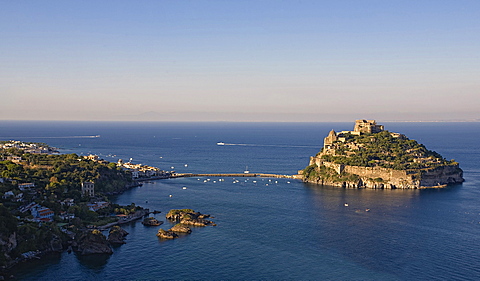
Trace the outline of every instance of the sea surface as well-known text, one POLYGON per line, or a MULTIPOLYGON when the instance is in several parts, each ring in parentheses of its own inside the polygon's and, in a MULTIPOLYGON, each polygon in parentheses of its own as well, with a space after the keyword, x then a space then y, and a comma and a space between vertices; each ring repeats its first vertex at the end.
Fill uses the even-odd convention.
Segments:
MULTIPOLYGON (((183 178, 151 181, 112 199, 121 205, 133 203, 162 212, 155 217, 166 222, 160 227, 145 227, 138 221, 124 226, 129 233, 126 244, 115 248, 112 256, 79 256, 65 252, 17 266, 13 273, 19 280, 160 280, 164 279, 235 280, 480 280, 480 123, 382 123, 387 130, 403 133, 450 159, 456 159, 464 171, 465 183, 442 189, 412 190, 380 190, 346 189, 305 184, 297 180, 250 178, 183 178), (171 241, 160 241, 155 235, 159 228, 167 229, 172 225, 163 217, 171 208, 189 208, 212 215, 217 227, 193 228, 193 233, 171 241)), ((0 140, 16 140, 47 143, 60 149, 62 153, 95 154, 106 160, 115 162, 120 159, 180 172, 207 173, 242 173, 246 168, 251 172, 294 174, 308 165, 309 158, 320 150, 324 138, 332 128, 338 131, 352 129, 354 123, 158 123, 0 121, 0 140), (226 142, 220 147, 216 142, 226 142)))

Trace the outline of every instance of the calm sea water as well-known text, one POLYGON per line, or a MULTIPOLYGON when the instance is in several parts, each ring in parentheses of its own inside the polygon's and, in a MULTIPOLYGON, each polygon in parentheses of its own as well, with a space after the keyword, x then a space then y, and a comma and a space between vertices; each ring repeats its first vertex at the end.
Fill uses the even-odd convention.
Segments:
MULTIPOLYGON (((164 212, 155 216, 164 221, 164 213, 172 208, 189 208, 215 216, 216 227, 195 228, 192 234, 172 241, 160 241, 155 235, 159 227, 146 227, 138 222, 124 226, 129 233, 126 244, 114 249, 114 255, 81 257, 74 254, 63 253, 16 267, 14 275, 21 280, 98 280, 213 279, 416 280, 479 280, 480 274, 480 123, 383 123, 388 130, 403 133, 450 159, 457 159, 464 171, 465 183, 439 190, 352 190, 303 184, 297 180, 242 178, 237 182, 231 178, 224 179, 184 178, 152 181, 112 199, 119 204, 136 204, 164 212)), ((127 160, 182 172, 208 173, 215 172, 243 172, 247 166, 251 172, 293 174, 307 165, 310 156, 318 152, 329 130, 350 130, 353 123, 272 124, 258 123, 142 123, 14 122, 0 121, 0 140, 12 139, 47 143, 60 148, 64 153, 97 154, 110 161, 127 160), (219 140, 231 145, 217 146, 219 140)), ((170 228, 166 221, 162 228, 170 228)))

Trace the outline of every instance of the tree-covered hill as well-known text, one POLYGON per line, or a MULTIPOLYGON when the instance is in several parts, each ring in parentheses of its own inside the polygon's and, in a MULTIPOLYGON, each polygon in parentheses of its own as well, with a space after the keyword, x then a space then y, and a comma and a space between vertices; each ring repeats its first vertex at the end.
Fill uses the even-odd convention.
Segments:
POLYGON ((22 160, 15 163, 8 160, 0 161, 0 177, 10 179, 4 187, 8 189, 8 183, 12 185, 20 183, 31 182, 47 196, 56 195, 56 198, 70 198, 79 199, 81 196, 81 183, 87 181, 91 181, 95 182, 95 192, 106 194, 122 191, 128 185, 133 183, 132 178, 130 173, 119 168, 117 168, 115 163, 87 160, 75 154, 62 154, 58 155, 36 154, 25 153, 21 156, 22 160))
POLYGON ((343 134, 341 139, 335 141, 331 147, 327 149, 324 148, 317 156, 328 162, 353 166, 390 168, 398 170, 413 169, 423 169, 447 165, 458 164, 452 160, 446 160, 441 155, 434 151, 428 150, 424 145, 420 144, 416 141, 399 134, 393 134, 387 131, 383 131, 378 133, 355 135, 349 133, 343 134))

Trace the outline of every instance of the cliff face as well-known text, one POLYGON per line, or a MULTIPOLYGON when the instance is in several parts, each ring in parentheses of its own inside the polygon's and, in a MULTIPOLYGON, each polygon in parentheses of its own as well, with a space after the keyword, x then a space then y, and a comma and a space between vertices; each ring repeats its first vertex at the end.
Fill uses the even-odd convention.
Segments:
POLYGON ((442 187, 451 184, 464 182, 463 173, 458 164, 452 160, 448 161, 435 152, 427 150, 424 146, 400 134, 383 131, 383 126, 377 125, 374 120, 363 121, 358 119, 354 131, 345 131, 338 133, 332 130, 324 141, 324 146, 320 153, 310 159, 309 167, 299 173, 305 182, 351 188, 376 188, 399 189, 442 187))
POLYGON ((13 259, 10 255, 13 250, 17 247, 17 237, 16 232, 14 232, 9 235, 0 235, 0 256, 0 266, 3 266, 9 262, 13 260, 13 259))
POLYGON ((101 232, 97 230, 91 231, 86 231, 81 234, 76 240, 76 250, 80 255, 101 254, 112 254, 113 252, 105 236, 101 232))
POLYGON ((463 171, 456 165, 444 166, 423 170, 397 170, 378 167, 367 167, 351 166, 319 161, 319 159, 312 157, 310 163, 311 167, 318 170, 316 173, 303 174, 303 181, 312 183, 350 188, 394 189, 407 189, 426 188, 443 187, 449 184, 460 183, 464 181, 463 176, 463 171), (321 166, 327 168, 327 173, 322 175, 318 172, 321 166))
POLYGON ((461 183, 464 181, 463 176, 463 172, 458 165, 453 165, 451 166, 445 166, 439 167, 426 171, 421 174, 420 181, 420 186, 428 187, 432 187, 440 185, 445 185, 450 184, 461 183))

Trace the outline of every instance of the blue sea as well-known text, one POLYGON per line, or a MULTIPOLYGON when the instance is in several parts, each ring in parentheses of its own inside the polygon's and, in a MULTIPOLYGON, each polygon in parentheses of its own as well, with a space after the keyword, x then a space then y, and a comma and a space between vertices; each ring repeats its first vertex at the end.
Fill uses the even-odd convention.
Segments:
MULTIPOLYGON (((155 235, 160 227, 168 229, 171 224, 167 221, 159 227, 145 227, 138 221, 124 226, 129 233, 126 244, 115 248, 112 256, 79 256, 67 252, 47 256, 43 259, 17 266, 13 273, 19 280, 144 280, 183 279, 212 280, 226 279, 237 280, 480 280, 480 123, 381 123, 390 131, 403 133, 450 159, 456 159, 464 171, 465 183, 442 189, 412 190, 381 190, 347 189, 305 184, 297 180, 258 178, 183 178, 151 181, 111 199, 118 204, 135 204, 162 212, 155 217, 164 221, 165 212, 173 208, 189 208, 212 215, 217 227, 194 228, 192 234, 170 241, 159 240, 155 235)), ((330 130, 351 130, 354 123, 183 123, 51 122, 0 121, 0 140, 16 140, 47 143, 60 149, 62 153, 95 154, 106 160, 115 162, 120 159, 180 172, 205 173, 242 173, 247 167, 250 172, 293 174, 308 165, 309 158, 320 150, 324 138, 330 130), (220 147, 216 142, 226 142, 220 147)))

